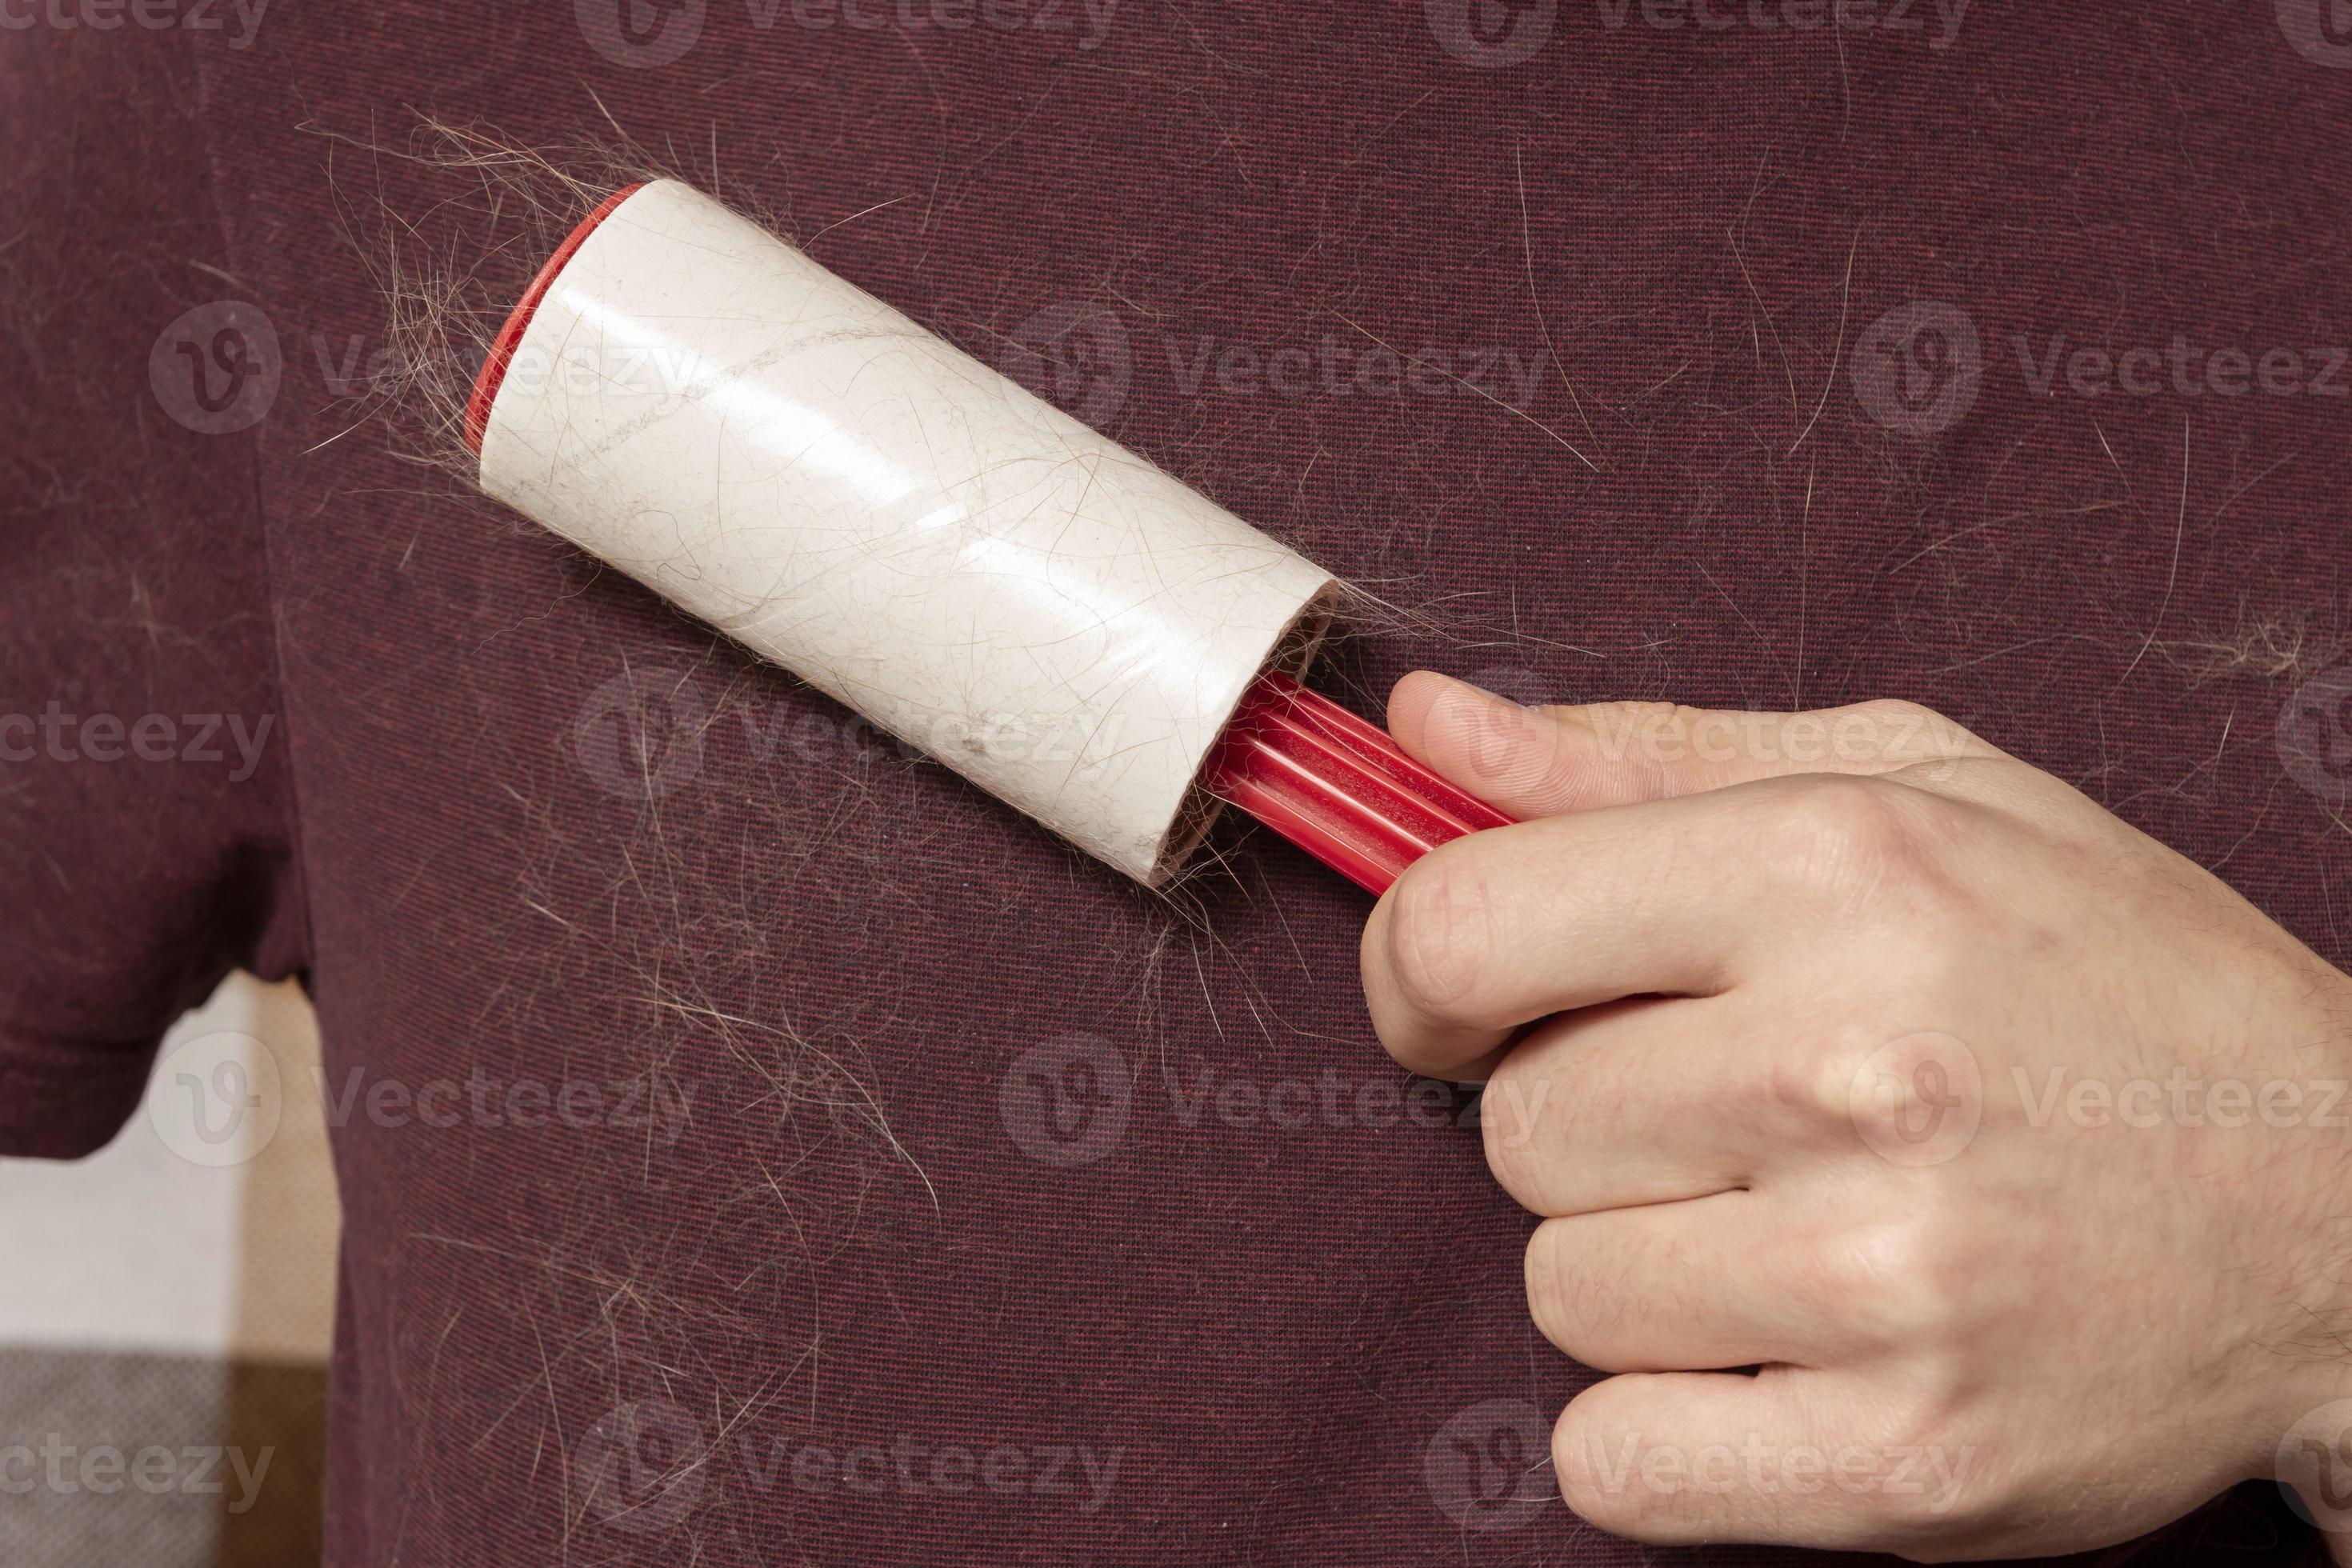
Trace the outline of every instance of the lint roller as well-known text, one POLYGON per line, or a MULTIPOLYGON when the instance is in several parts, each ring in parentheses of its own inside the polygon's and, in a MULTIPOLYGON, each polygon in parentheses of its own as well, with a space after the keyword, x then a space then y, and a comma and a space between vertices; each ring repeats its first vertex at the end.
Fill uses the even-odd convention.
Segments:
POLYGON ((1298 684, 1339 598, 1331 574, 690 186, 665 179, 621 190, 589 214, 542 268, 493 342, 466 416, 483 489, 1140 882, 1159 886, 1198 842, 1221 799, 1239 807, 1375 893, 1437 843, 1507 820, 1408 757, 1382 731, 1298 684))

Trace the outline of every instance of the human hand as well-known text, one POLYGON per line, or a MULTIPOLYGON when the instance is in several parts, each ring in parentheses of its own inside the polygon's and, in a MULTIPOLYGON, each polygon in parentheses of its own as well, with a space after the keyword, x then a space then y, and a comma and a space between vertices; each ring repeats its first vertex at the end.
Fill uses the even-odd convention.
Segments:
POLYGON ((1557 1425, 1552 1453, 1566 1504, 1605 1531, 1653 1543, 1735 1541, 1890 1551, 1933 1562, 2084 1550, 2143 1534, 2243 1479, 2282 1475, 2351 1557, 2352 1495, 2311 1466, 2351 1461, 2352 1296, 2342 1281, 2352 1228, 2352 983, 2212 876, 2058 782, 1922 708, 1889 701, 1811 714, 1710 713, 1653 703, 1530 710, 1435 675, 1413 674, 1391 697, 1391 731, 1411 752, 1522 821, 1449 844, 1414 865, 1376 907, 1362 937, 1362 973, 1374 1026, 1399 1062, 1436 1078, 1487 1079, 1483 1121, 1488 1163, 1507 1193, 1539 1216, 1525 1261, 1533 1319, 1559 1350, 1610 1376, 1574 1398, 1557 1425))

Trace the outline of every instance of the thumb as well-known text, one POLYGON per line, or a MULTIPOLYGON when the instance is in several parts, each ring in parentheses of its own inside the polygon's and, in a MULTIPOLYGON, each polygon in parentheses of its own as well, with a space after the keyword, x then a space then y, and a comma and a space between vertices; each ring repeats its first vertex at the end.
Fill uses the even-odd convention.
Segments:
POLYGON ((1882 773, 1927 762, 2000 754, 1957 723, 1918 704, 1891 699, 1796 713, 1696 709, 1662 701, 1529 708, 1433 672, 1415 671, 1401 679, 1389 699, 1390 732, 1412 755, 1508 815, 1525 819, 1580 809, 1661 799, 1769 777, 1808 773, 1882 773))

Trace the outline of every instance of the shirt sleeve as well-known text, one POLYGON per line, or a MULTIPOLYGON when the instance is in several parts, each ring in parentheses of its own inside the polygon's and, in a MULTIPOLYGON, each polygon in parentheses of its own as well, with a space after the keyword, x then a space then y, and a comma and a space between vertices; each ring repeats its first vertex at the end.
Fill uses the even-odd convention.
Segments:
POLYGON ((236 281, 216 269, 217 231, 185 59, 168 49, 117 48, 110 34, 36 28, 0 58, 0 111, 13 146, 0 164, 0 1154, 76 1158, 107 1142, 136 1109, 159 1037, 238 965, 279 979, 304 968, 304 920, 291 809, 289 729, 275 679, 269 581, 256 493, 255 430, 217 411, 235 366, 254 374, 250 347, 236 344, 236 281), (212 385, 194 397, 191 351, 211 362, 212 385))

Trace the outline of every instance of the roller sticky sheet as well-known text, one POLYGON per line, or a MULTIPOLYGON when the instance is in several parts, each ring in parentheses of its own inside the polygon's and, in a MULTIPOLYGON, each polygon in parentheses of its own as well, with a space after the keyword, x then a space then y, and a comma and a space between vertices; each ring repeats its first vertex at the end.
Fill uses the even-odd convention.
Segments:
POLYGON ((541 270, 491 347, 466 419, 483 489, 1140 882, 1161 884, 1194 846, 1221 800, 1238 805, 1375 892, 1435 844, 1507 819, 1407 757, 1382 731, 1298 685, 1340 596, 1324 570, 688 185, 666 179, 617 192, 583 222, 541 270))

